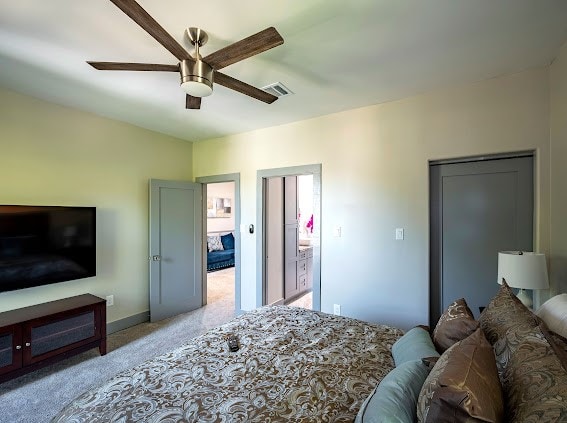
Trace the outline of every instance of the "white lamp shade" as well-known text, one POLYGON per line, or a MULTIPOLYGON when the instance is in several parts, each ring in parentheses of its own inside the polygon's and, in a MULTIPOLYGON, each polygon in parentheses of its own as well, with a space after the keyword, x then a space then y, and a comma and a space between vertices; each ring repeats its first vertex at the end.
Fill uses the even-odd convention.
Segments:
POLYGON ((186 93, 195 97, 205 97, 211 95, 213 91, 212 87, 203 82, 190 80, 185 82, 181 83, 181 87, 186 93))
POLYGON ((503 278, 510 287, 525 289, 546 289, 549 287, 547 269, 545 255, 540 253, 511 251, 498 252, 498 283, 501 284, 503 278))

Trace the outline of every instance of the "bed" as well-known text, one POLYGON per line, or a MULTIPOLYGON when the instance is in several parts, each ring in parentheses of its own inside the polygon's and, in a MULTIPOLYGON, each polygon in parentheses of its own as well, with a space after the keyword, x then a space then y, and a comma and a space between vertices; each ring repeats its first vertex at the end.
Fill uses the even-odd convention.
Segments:
POLYGON ((321 422, 352 422, 365 399, 378 383, 394 366, 391 351, 392 345, 404 334, 400 329, 288 306, 268 306, 249 312, 173 351, 157 357, 117 376, 99 388, 86 392, 70 404, 55 418, 53 422, 129 421, 270 422, 290 421, 321 422), (240 350, 230 353, 225 337, 230 333, 238 335, 240 350))
POLYGON ((462 297, 449 305, 433 329, 419 325, 404 333, 396 328, 303 309, 284 306, 268 306, 249 312, 173 351, 150 360, 135 368, 120 374, 102 386, 83 394, 65 408, 53 421, 58 422, 313 422, 406 423, 472 422, 513 423, 567 422, 567 298, 561 296, 550 300, 535 314, 524 306, 503 280, 502 286, 477 320, 462 297), (230 353, 226 339, 228 334, 238 334, 240 350, 230 353))

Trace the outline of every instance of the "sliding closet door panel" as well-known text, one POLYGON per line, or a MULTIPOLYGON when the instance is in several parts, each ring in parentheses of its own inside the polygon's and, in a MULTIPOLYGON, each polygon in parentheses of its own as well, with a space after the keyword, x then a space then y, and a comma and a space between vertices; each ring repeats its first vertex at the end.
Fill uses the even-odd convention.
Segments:
POLYGON ((297 216, 298 212, 297 203, 297 176, 284 177, 284 215, 285 223, 284 234, 285 268, 285 298, 288 299, 299 293, 299 288, 297 274, 298 256, 299 252, 298 247, 298 220, 297 216))
POLYGON ((272 304, 284 301, 284 234, 283 230, 284 226, 283 197, 283 178, 279 177, 265 179, 265 233, 264 231, 266 250, 266 291, 264 304, 272 304))

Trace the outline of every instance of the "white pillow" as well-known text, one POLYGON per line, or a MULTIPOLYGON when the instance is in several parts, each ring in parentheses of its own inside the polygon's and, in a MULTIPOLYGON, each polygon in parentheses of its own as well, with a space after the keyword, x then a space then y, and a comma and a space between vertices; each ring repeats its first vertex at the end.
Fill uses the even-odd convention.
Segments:
POLYGON ((547 301, 536 311, 536 315, 540 317, 545 322, 549 329, 555 332, 563 337, 567 338, 567 293, 554 296, 547 301))
POLYGON ((210 252, 215 251, 223 251, 224 249, 221 240, 220 235, 214 235, 212 236, 207 236, 208 251, 210 252))

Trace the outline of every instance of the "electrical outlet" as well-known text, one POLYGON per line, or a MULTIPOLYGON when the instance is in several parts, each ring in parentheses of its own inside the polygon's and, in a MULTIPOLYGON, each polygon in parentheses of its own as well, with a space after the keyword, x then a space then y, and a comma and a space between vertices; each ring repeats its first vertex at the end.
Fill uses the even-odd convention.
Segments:
POLYGON ((336 315, 341 315, 341 305, 339 304, 334 304, 333 307, 333 314, 336 315))
POLYGON ((106 306, 109 307, 114 305, 114 295, 110 295, 106 296, 106 306))

